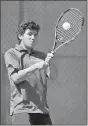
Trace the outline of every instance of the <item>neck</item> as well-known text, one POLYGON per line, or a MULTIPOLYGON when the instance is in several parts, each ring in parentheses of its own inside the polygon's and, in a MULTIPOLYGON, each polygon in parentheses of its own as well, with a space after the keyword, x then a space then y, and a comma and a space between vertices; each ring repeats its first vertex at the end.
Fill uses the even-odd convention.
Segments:
POLYGON ((24 46, 26 45, 22 44, 24 43, 22 42, 21 41, 20 46, 25 50, 31 51, 32 48, 28 48, 24 46))
POLYGON ((27 50, 27 49, 23 43, 22 41, 20 44, 20 45, 23 49, 27 50))

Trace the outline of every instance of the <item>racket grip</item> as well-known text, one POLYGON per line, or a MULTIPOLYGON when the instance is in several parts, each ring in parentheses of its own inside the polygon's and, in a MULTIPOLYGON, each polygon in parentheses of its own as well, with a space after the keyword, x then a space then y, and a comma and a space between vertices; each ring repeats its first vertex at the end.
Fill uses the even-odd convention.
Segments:
POLYGON ((51 52, 53 55, 55 53, 53 49, 51 52))

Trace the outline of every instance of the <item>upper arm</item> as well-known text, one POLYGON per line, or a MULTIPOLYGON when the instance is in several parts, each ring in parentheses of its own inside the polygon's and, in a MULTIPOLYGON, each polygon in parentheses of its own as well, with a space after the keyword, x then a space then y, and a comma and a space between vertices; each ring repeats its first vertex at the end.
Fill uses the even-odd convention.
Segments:
POLYGON ((11 52, 6 52, 4 56, 6 67, 8 71, 9 76, 10 76, 16 72, 18 72, 19 66, 19 62, 15 54, 11 52))

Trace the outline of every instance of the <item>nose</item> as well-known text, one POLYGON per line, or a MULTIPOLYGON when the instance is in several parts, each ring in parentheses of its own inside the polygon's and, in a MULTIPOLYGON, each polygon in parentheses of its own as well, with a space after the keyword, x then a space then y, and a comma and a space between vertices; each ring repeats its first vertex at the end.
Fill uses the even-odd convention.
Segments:
POLYGON ((34 37, 36 36, 32 35, 32 39, 36 38, 34 37))

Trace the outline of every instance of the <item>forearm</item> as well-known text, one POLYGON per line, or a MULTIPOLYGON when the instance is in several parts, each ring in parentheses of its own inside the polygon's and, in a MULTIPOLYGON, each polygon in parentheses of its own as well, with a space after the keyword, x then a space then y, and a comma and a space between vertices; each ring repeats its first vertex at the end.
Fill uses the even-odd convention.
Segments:
POLYGON ((13 73, 15 74, 11 75, 12 80, 17 84, 18 84, 23 81, 28 77, 28 75, 32 73, 38 69, 37 64, 37 63, 25 69, 18 71, 18 73, 13 73))

